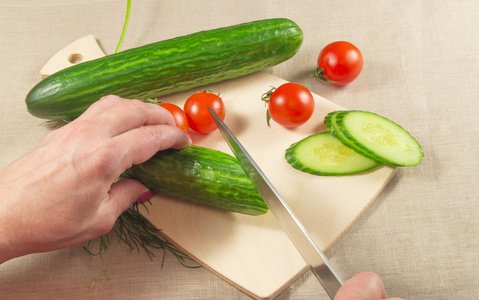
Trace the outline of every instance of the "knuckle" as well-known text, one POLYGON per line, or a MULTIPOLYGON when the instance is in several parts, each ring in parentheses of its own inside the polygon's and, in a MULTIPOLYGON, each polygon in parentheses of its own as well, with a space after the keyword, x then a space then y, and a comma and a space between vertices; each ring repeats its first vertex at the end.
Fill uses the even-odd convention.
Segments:
POLYGON ((104 172, 109 170, 112 163, 117 155, 115 155, 116 149, 115 143, 109 142, 110 143, 105 143, 100 146, 93 149, 93 153, 91 154, 91 158, 92 168, 104 172))
POLYGON ((149 137, 148 142, 156 144, 158 150, 163 150, 169 148, 173 145, 176 139, 176 133, 182 130, 172 126, 162 125, 160 126, 147 126, 143 127, 145 131, 149 137))
POLYGON ((77 121, 69 124, 59 129, 56 133, 57 137, 62 141, 65 142, 73 139, 77 139, 80 135, 81 136, 85 135, 85 133, 90 131, 90 127, 87 122, 81 121, 77 121))
POLYGON ((133 99, 124 102, 123 105, 130 109, 133 109, 137 111, 142 111, 140 112, 146 111, 146 107, 147 107, 146 103, 140 100, 133 99))
POLYGON ((128 114, 131 114, 141 118, 146 118, 148 111, 153 108, 152 107, 146 103, 140 100, 138 100, 132 99, 134 100, 129 100, 121 103, 121 110, 131 112, 128 114))
POLYGON ((144 126, 140 129, 144 132, 143 137, 143 143, 146 144, 154 143, 157 144, 162 143, 165 138, 165 131, 163 130, 163 126, 144 126))
POLYGON ((128 102, 128 100, 118 96, 114 95, 108 95, 102 97, 97 101, 93 103, 90 107, 99 107, 97 108, 106 107, 111 107, 117 105, 118 105, 124 102, 128 102))
POLYGON ((116 95, 113 95, 109 94, 111 95, 107 95, 100 98, 99 100, 104 101, 116 101, 116 102, 124 100, 126 100, 116 95))
POLYGON ((87 149, 81 149, 73 153, 73 165, 75 169, 79 170, 79 180, 83 182, 88 182, 93 186, 100 188, 106 184, 110 184, 120 175, 117 169, 117 164, 116 160, 120 160, 122 158, 116 158, 114 146, 110 146, 107 142, 98 141, 95 146, 95 142, 91 143, 92 146, 87 149))

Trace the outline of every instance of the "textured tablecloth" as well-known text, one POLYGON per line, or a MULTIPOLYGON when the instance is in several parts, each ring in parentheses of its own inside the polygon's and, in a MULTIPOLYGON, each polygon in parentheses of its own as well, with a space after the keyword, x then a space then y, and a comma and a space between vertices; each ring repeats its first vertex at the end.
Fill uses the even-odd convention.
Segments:
MULTIPOLYGON (((134 0, 123 49, 202 30, 272 17, 287 17, 298 23, 305 33, 304 44, 296 56, 281 65, 265 70, 277 76, 303 84, 312 91, 346 108, 373 111, 397 121, 418 139, 426 155, 421 166, 400 169, 381 195, 351 229, 327 254, 340 275, 346 279, 361 271, 374 271, 381 275, 389 295, 413 299, 479 299, 479 198, 478 194, 479 96, 479 2, 470 0, 446 1, 326 1, 319 0, 273 1, 244 0, 238 1, 205 0, 201 1, 174 1, 134 0), (314 70, 317 56, 322 47, 335 40, 347 40, 358 46, 364 54, 365 64, 360 77, 350 85, 339 88, 308 77, 306 72, 314 70)), ((52 55, 76 39, 93 33, 107 54, 113 53, 122 29, 127 1, 89 0, 68 1, 52 0, 3 0, 0 4, 0 100, 0 168, 27 152, 43 139, 49 130, 25 110, 24 97, 31 87, 40 80, 39 71, 52 55)), ((163 269, 161 257, 152 261, 143 253, 130 253, 127 247, 112 245, 103 259, 86 255, 81 245, 67 249, 15 259, 0 266, 0 299, 249 299, 245 295, 204 268, 188 269, 179 264, 172 255, 167 255, 163 269)), ((277 299, 327 299, 326 294, 309 271, 286 289, 277 299)))

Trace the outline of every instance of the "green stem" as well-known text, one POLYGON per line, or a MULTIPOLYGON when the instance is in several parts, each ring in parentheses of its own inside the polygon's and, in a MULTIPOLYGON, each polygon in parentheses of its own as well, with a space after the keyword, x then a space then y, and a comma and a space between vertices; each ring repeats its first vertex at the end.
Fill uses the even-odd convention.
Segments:
POLYGON ((315 73, 308 73, 310 77, 317 78, 323 80, 323 81, 335 84, 336 83, 341 83, 337 81, 332 81, 324 77, 324 70, 322 68, 318 67, 317 68, 315 73))
POLYGON ((119 52, 123 42, 126 32, 128 26, 130 13, 131 7, 131 0, 127 0, 127 8, 125 20, 122 32, 120 38, 119 42, 115 51, 115 53, 117 53, 119 52))
MULTIPOLYGON (((264 93, 261 98, 262 101, 265 102, 265 105, 268 105, 270 98, 273 93, 276 89, 276 87, 271 87, 271 89, 267 92, 264 93)), ((271 116, 268 109, 267 108, 266 113, 267 126, 270 127, 270 124, 271 116)))

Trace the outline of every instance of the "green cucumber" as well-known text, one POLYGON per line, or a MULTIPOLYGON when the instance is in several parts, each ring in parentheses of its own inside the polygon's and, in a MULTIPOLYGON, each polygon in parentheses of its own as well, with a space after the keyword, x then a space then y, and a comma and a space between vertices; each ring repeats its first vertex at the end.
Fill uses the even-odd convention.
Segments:
POLYGON ((333 131, 337 133, 335 137, 339 139, 345 145, 351 146, 354 150, 365 156, 378 161, 384 164, 395 166, 415 166, 421 163, 424 155, 420 145, 412 135, 401 126, 390 120, 375 113, 363 111, 342 111, 337 113, 332 113, 330 117, 330 121, 332 125, 333 131))
POLYGON ((315 175, 345 175, 359 173, 373 168, 378 166, 378 162, 361 155, 343 144, 328 132, 322 132, 310 136, 298 142, 291 145, 286 151, 285 158, 292 167, 301 171, 315 175))
POLYGON ((266 213, 269 209, 235 158, 226 153, 202 147, 192 145, 180 150, 168 149, 159 152, 142 164, 133 166, 124 173, 123 177, 136 179, 158 194, 177 198, 203 205, 209 206, 228 211, 255 216, 266 213))
POLYGON ((303 40, 303 32, 293 21, 286 19, 268 19, 200 32, 138 47, 72 66, 49 76, 37 84, 28 94, 25 99, 28 111, 36 117, 53 120, 70 120, 77 117, 102 96, 113 94, 129 99, 133 98, 143 100, 157 97, 245 75, 276 65, 292 57, 299 49, 303 40))

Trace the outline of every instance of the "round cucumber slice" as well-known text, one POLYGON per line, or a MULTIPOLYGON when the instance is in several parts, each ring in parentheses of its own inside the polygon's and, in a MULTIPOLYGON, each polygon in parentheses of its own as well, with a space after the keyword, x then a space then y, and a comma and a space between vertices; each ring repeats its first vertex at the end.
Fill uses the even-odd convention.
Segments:
POLYGON ((336 114, 334 119, 336 128, 342 133, 336 137, 348 144, 352 144, 354 149, 365 156, 385 164, 396 166, 415 166, 421 163, 424 155, 420 145, 412 135, 398 124, 386 118, 372 112, 360 111, 344 111, 336 114))
POLYGON ((345 175, 359 173, 376 167, 379 163, 360 154, 345 146, 328 132, 324 132, 312 135, 298 142, 291 145, 286 151, 285 158, 292 167, 301 171, 315 175, 345 175))

